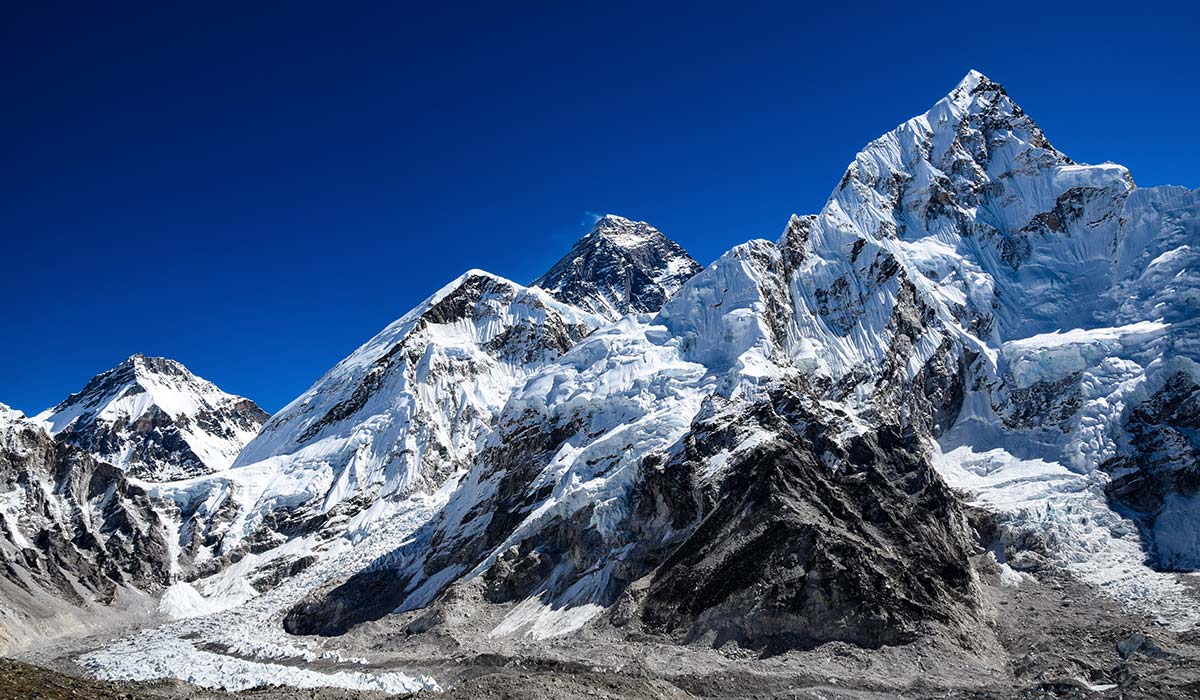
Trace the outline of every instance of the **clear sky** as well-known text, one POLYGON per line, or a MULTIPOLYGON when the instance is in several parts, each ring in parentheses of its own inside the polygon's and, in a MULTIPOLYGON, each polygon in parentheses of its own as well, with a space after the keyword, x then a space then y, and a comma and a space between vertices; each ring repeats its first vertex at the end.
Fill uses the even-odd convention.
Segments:
POLYGON ((399 2, 8 3, 0 25, 3 152, 0 189, 0 273, 6 296, 0 311, 0 401, 32 413, 51 405, 135 351, 176 358, 200 374, 275 411, 375 332, 466 269, 477 266, 522 282, 533 280, 585 232, 593 211, 650 221, 706 263, 739 241, 778 235, 789 214, 817 211, 861 146, 940 99, 972 67, 1003 83, 1058 147, 1080 162, 1123 162, 1140 184, 1200 185, 1200 74, 1195 3, 972 3, 906 3, 731 3, 723 8, 652 3, 492 3, 490 8, 399 2))

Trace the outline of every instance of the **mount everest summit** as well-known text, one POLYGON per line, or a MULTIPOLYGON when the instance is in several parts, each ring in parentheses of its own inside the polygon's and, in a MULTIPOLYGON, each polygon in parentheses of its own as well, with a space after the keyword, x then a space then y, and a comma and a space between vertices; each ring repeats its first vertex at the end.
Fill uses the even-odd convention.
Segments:
MULTIPOLYGON (((1065 659, 1019 663, 999 610, 1013 601, 1037 611, 1050 590, 1094 596, 1105 629, 1146 623, 1161 638, 1192 634, 1200 620, 1195 573, 1200 551, 1200 193, 1176 187, 1139 188, 1122 165, 1080 165, 1059 151, 999 84, 973 71, 930 109, 870 143, 853 159, 820 213, 790 217, 777 239, 743 242, 704 268, 654 227, 609 214, 530 287, 472 269, 366 342, 269 420, 252 402, 223 392, 170 360, 134 356, 34 420, 3 412, 3 626, 10 648, 27 646, 55 599, 90 621, 114 605, 143 606, 146 621, 73 660, 101 678, 139 680, 168 676, 235 690, 266 681, 407 692, 436 687, 436 673, 375 673, 347 660, 396 648, 554 657, 583 663, 595 649, 637 650, 671 648, 725 670, 733 648, 768 661, 837 648, 891 665, 905 649, 932 649, 976 670, 978 683, 1035 685, 1059 674, 1089 693, 1136 689, 1143 656, 1103 647, 1121 670, 1065 659)), ((919 665, 897 667, 876 681, 895 693, 922 678, 919 665)), ((1168 655, 1187 668, 1200 653, 1178 640, 1168 655)), ((71 614, 59 611, 49 633, 69 631, 71 614)), ((1046 620, 1075 613, 1056 601, 1046 620)), ((942 681, 971 685, 944 668, 942 681)))
POLYGON ((629 313, 655 312, 690 278, 701 270, 701 266, 676 243, 645 222, 635 222, 611 214, 599 218, 589 232, 573 246, 569 252, 532 284, 548 291, 562 302, 576 306, 611 321, 629 313))

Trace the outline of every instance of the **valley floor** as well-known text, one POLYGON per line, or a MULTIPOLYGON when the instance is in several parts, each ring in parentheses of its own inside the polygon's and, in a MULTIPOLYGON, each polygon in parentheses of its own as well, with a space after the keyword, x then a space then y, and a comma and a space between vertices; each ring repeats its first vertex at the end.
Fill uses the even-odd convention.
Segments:
MULTIPOLYGON (((490 639, 471 625, 457 626, 452 634, 405 635, 405 616, 391 616, 329 641, 349 656, 372 648, 370 671, 427 674, 438 679, 447 700, 518 698, 603 698, 627 700, 658 698, 741 698, 908 699, 1143 698, 1200 698, 1200 631, 1174 632, 1166 625, 1126 613, 1092 587, 1053 573, 1018 581, 985 556, 976 561, 985 594, 984 626, 966 645, 938 635, 908 645, 868 650, 841 643, 826 644, 812 650, 767 657, 730 646, 717 650, 702 645, 680 646, 648 637, 631 640, 608 629, 587 630, 566 640, 534 642, 490 639)), ((335 689, 255 688, 233 693, 204 689, 177 681, 117 682, 83 680, 71 653, 42 652, 24 657, 44 666, 10 660, 0 661, 0 700, 35 698, 85 698, 135 700, 200 700, 308 698, 315 700, 394 697, 375 691, 335 689)))

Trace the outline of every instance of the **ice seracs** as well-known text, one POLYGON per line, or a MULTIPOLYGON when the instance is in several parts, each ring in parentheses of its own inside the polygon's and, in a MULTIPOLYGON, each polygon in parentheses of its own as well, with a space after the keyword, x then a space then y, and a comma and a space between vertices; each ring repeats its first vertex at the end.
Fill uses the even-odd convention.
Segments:
POLYGON ((53 436, 77 446, 139 478, 156 482, 200 475, 227 469, 267 418, 267 414, 249 399, 226 393, 212 383, 193 374, 175 360, 135 354, 111 370, 93 377, 81 391, 35 417, 53 436))

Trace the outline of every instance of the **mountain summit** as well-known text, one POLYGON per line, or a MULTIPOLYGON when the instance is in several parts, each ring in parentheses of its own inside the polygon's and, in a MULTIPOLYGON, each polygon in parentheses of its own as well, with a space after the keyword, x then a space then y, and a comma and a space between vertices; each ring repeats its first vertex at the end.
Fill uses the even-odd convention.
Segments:
POLYGON ((199 377, 175 360, 135 354, 110 370, 93 377, 81 391, 35 417, 54 437, 79 447, 138 478, 159 481, 195 476, 227 469, 242 448, 252 439, 269 416, 251 400, 224 392, 213 383, 199 377))
POLYGON ((666 300, 702 268, 683 248, 649 224, 609 214, 600 218, 589 232, 572 247, 570 251, 533 284, 548 291, 559 300, 612 320, 629 313, 657 312, 666 300))

